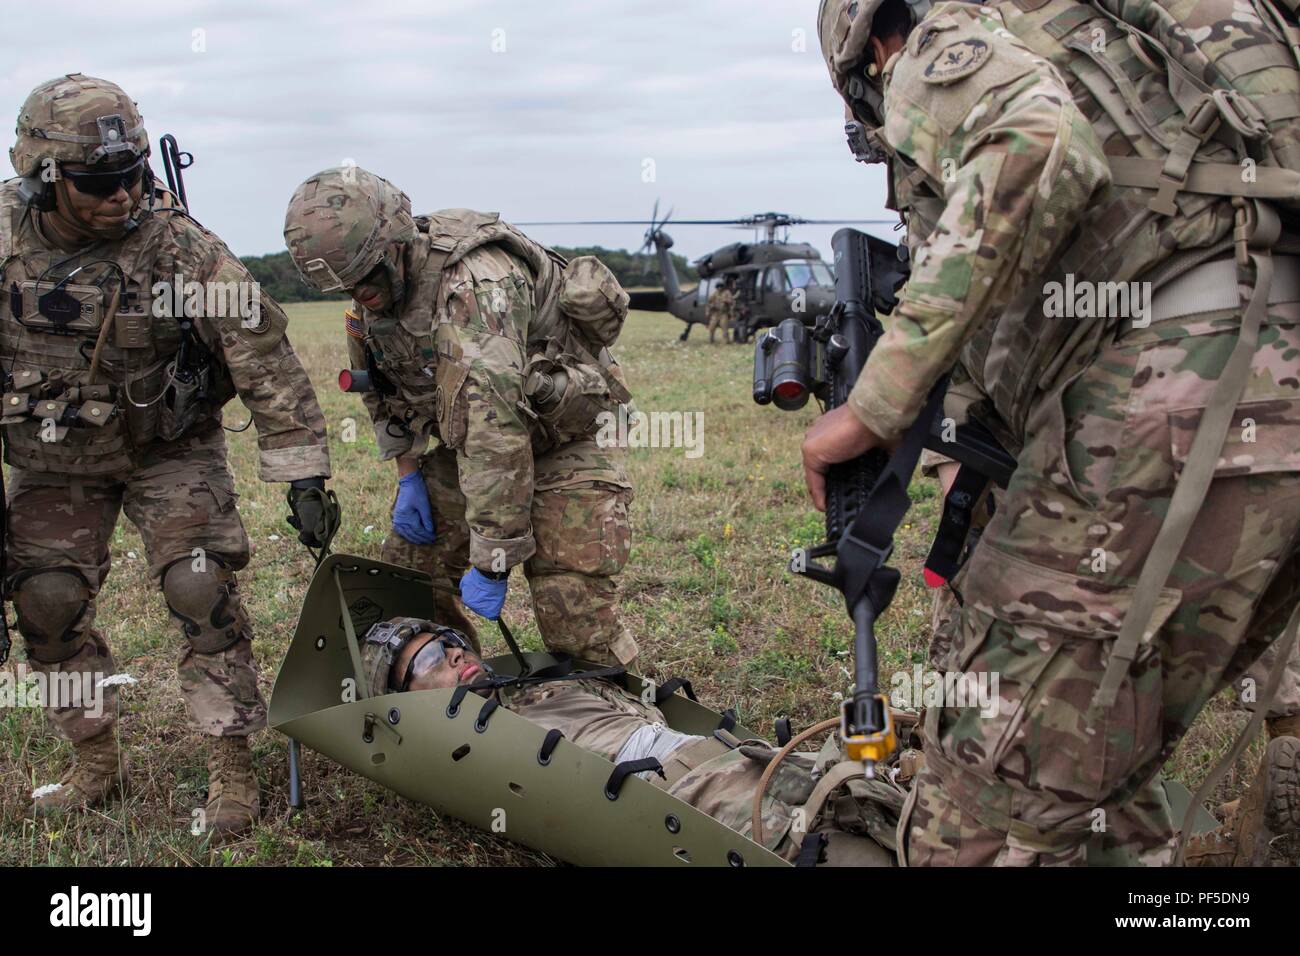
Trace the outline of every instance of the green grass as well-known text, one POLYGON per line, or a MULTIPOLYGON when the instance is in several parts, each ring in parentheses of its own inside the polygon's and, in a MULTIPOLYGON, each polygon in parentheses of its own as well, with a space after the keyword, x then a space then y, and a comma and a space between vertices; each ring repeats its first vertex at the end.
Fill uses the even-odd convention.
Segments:
MULTIPOLYGON (((689 460, 681 449, 633 449, 628 465, 636 486, 633 555, 621 579, 622 614, 641 645, 643 669, 661 677, 687 675, 701 699, 718 708, 733 706, 750 726, 766 731, 780 715, 802 727, 831 715, 850 678, 852 632, 837 594, 785 571, 791 548, 819 543, 823 525, 806 500, 798 453, 800 436, 815 415, 813 407, 791 414, 756 406, 750 398, 751 348, 708 345, 701 334, 679 344, 680 324, 667 316, 636 313, 629 319, 619 351, 640 410, 704 412, 704 454, 689 460)), ((139 536, 124 519, 113 539, 113 571, 99 601, 99 625, 107 630, 119 666, 140 681, 125 691, 121 735, 133 763, 133 794, 105 810, 52 823, 25 817, 32 787, 59 779, 71 752, 34 708, 0 710, 0 865, 71 864, 353 865, 358 864, 546 864, 545 857, 411 803, 313 753, 304 753, 305 811, 287 808, 286 739, 268 730, 253 738, 263 793, 263 820, 249 837, 217 850, 189 833, 190 812, 204 802, 206 740, 188 728, 174 670, 181 643, 148 579, 139 536)), ((335 549, 377 557, 388 526, 394 467, 379 462, 360 401, 334 385, 343 357, 342 304, 320 303, 290 307, 290 335, 311 374, 330 426, 336 488, 345 516, 335 549), (356 421, 356 442, 340 441, 346 418, 356 421)), ((256 552, 240 582, 254 623, 256 655, 266 696, 293 631, 313 563, 285 526, 284 487, 259 483, 254 432, 229 435, 242 516, 256 552)), ((925 658, 930 626, 930 596, 918 579, 940 503, 934 484, 921 482, 895 552, 905 580, 880 630, 882 668, 906 667, 925 658)), ((1243 718, 1221 698, 1201 718, 1171 764, 1174 777, 1194 783, 1226 747, 1243 718)), ((540 647, 521 580, 513 583, 506 612, 527 646, 540 647)), ((1238 794, 1260 753, 1255 748, 1221 788, 1221 799, 1238 794)), ((239 425, 248 417, 237 401, 228 407, 227 424, 239 425)))

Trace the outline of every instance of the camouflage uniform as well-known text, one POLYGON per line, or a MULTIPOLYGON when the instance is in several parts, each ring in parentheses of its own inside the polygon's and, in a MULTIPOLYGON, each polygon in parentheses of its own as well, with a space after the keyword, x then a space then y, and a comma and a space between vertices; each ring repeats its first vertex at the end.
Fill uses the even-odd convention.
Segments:
MULTIPOLYGON (((324 421, 306 374, 285 335, 286 316, 274 302, 262 295, 259 314, 208 314, 203 305, 193 314, 195 333, 212 358, 212 391, 188 425, 166 392, 182 337, 177 319, 155 309, 155 284, 189 283, 253 283, 250 274, 216 237, 190 218, 146 176, 142 200, 132 215, 138 224, 119 239, 103 239, 73 252, 48 239, 45 215, 18 198, 18 179, 0 185, 0 261, 6 293, 0 300, 0 354, 7 372, 4 400, 5 460, 10 467, 7 582, 31 665, 39 671, 111 674, 116 670, 105 634, 95 626, 95 599, 109 572, 111 535, 122 509, 141 532, 153 584, 161 589, 186 642, 179 666, 181 689, 199 730, 218 737, 245 737, 265 724, 265 706, 257 687, 248 617, 242 605, 235 574, 249 562, 249 544, 238 514, 221 422, 221 405, 238 393, 257 423, 261 479, 280 482, 330 475, 324 421), (95 320, 72 336, 37 308, 38 294, 70 275, 68 287, 95 287, 82 296, 81 317, 95 320), (92 380, 89 358, 105 313, 112 325, 92 380)), ((129 100, 113 85, 75 74, 39 86, 23 110, 92 117, 81 133, 96 137, 95 113, 118 114, 129 100)), ((108 689, 102 716, 90 717, 84 707, 50 708, 49 719, 75 743, 99 736, 116 716, 115 691, 108 689)), ((140 125, 127 133, 145 156, 149 145, 140 125)), ((20 134, 34 120, 27 111, 20 118, 20 134)), ((27 176, 26 162, 15 152, 15 167, 27 176)))
MULTIPOLYGON (((859 765, 819 810, 806 807, 818 780, 840 763, 838 751, 830 744, 820 754, 796 753, 787 758, 770 781, 763 803, 764 846, 793 863, 798 856, 806 831, 827 833, 826 863, 830 865, 891 865, 896 823, 906 795, 901 784, 884 779, 863 780, 859 765)), ((611 761, 632 758, 622 751, 634 733, 643 728, 667 724, 661 710, 605 681, 580 679, 498 691, 503 706, 547 730, 559 729, 570 742, 611 761)), ((718 737, 685 736, 661 762, 665 776, 644 771, 643 778, 748 837, 751 833, 753 795, 774 750, 762 740, 724 741, 718 737)))
POLYGON ((737 307, 735 290, 724 284, 715 289, 711 294, 706 305, 710 342, 714 341, 715 332, 721 327, 724 342, 730 340, 734 333, 737 307))
MULTIPOLYGON (((383 559, 429 572, 443 623, 474 634, 458 601, 458 581, 468 566, 500 572, 523 563, 539 628, 547 648, 595 661, 628 664, 636 657, 637 645, 617 615, 615 578, 631 551, 628 510, 633 494, 618 448, 599 448, 594 440, 597 409, 630 400, 609 351, 579 337, 570 315, 606 301, 625 316, 627 297, 604 267, 587 257, 569 264, 490 214, 450 209, 412 220, 405 195, 363 170, 324 171, 298 189, 287 216, 286 241, 310 280, 309 252, 353 211, 337 214, 320 199, 335 190, 346 193, 353 175, 365 187, 392 196, 399 207, 380 213, 406 224, 393 256, 401 290, 393 307, 378 315, 355 304, 347 319, 347 347, 354 368, 374 367, 386 385, 364 395, 383 460, 418 456, 435 517, 437 538, 433 545, 413 544, 394 532, 384 545, 383 559), (531 387, 536 369, 554 369, 551 359, 567 366, 577 419, 552 420, 531 387)), ((373 220, 356 227, 368 234, 373 220)))
MULTIPOLYGON (((914 791, 906 854, 913 865, 1079 863, 1100 819, 1112 861, 1168 862, 1173 833, 1168 807, 1153 778, 1207 700, 1246 668, 1281 631, 1300 595, 1300 326, 1296 260, 1279 256, 1260 343, 1210 490, 1111 708, 1090 711, 1203 412, 1242 322, 1242 307, 1176 309, 1143 327, 1126 317, 1078 322, 1049 317, 1043 308, 1048 279, 1129 282, 1191 250, 1231 263, 1232 205, 1220 196, 1179 192, 1174 216, 1158 216, 1147 206, 1152 192, 1114 184, 1109 165, 1117 155, 1162 153, 1119 104, 1098 105, 1100 67, 1065 70, 1074 54, 1054 38, 1076 38, 1116 76, 1140 76, 1144 69, 1118 29, 1093 8, 1063 0, 1027 0, 981 7, 942 3, 917 26, 884 69, 883 123, 876 142, 891 159, 897 203, 910 213, 913 270, 888 329, 863 371, 850 402, 862 423, 889 440, 916 417, 931 384, 957 359, 987 399, 987 423, 1019 450, 1018 467, 999 509, 954 585, 966 600, 943 642, 943 669, 1000 675, 1000 712, 989 720, 974 709, 932 709, 927 716, 926 765, 914 791), (1085 41, 1093 26, 1105 41, 1103 51, 1085 41), (1258 424, 1258 434, 1245 438, 1246 419, 1258 424)), ((857 4, 823 4, 822 38, 840 89, 852 63, 838 57, 857 4)), ((1140 85, 1148 116, 1176 139, 1183 122, 1179 109, 1149 76, 1140 85)), ((1230 163, 1233 152, 1211 140, 1197 155, 1230 163)))

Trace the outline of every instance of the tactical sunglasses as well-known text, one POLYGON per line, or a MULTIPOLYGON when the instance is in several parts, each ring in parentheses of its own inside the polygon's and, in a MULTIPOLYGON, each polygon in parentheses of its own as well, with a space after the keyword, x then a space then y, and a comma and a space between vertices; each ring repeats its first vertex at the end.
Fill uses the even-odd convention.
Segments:
POLYGON ((467 639, 457 633, 445 631, 439 634, 432 634, 423 646, 411 657, 402 680, 397 688, 399 692, 407 692, 413 679, 441 665, 446 660, 446 649, 448 645, 469 650, 470 645, 467 639))
POLYGON ((119 188, 129 192, 140 180, 143 174, 145 159, 141 157, 129 166, 101 172, 61 170, 62 175, 81 193, 100 198, 107 198, 115 194, 119 188))

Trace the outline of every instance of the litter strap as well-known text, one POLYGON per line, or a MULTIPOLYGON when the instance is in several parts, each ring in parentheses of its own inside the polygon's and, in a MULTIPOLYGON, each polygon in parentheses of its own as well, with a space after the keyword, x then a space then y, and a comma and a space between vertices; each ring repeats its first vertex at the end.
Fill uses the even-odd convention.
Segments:
POLYGON ((564 736, 563 732, 558 729, 551 729, 547 733, 539 750, 537 755, 538 763, 544 766, 549 765, 551 757, 559 742, 564 736))
POLYGON ((784 747, 790 740, 793 736, 791 721, 788 717, 782 717, 775 721, 774 731, 776 740, 778 747, 784 747))
POLYGON ((681 677, 672 677, 657 687, 655 693, 655 705, 659 706, 680 689, 684 690, 685 696, 692 701, 698 701, 689 680, 681 677))
POLYGON ((722 718, 716 730, 728 732, 734 729, 737 723, 737 716, 733 708, 728 708, 722 712, 722 718))
POLYGON ((483 733, 487 728, 487 723, 490 717, 500 705, 499 700, 494 696, 487 699, 480 711, 474 725, 476 732, 483 733))
POLYGON ((653 757, 648 757, 639 759, 621 762, 615 768, 605 785, 604 790, 605 796, 612 801, 617 799, 626 780, 629 776, 642 772, 653 771, 666 779, 663 768, 659 760, 653 757))
POLYGON ((805 836, 795 863, 796 868, 810 868, 815 867, 822 862, 823 854, 828 841, 827 835, 823 832, 809 833, 805 836))

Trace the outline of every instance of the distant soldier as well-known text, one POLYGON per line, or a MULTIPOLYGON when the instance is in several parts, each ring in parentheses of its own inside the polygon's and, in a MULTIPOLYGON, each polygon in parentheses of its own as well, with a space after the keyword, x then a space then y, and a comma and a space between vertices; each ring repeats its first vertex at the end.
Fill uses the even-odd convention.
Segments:
POLYGON ((149 141, 136 105, 118 86, 73 73, 39 85, 21 106, 11 161, 20 178, 0 186, 0 265, 5 293, 0 299, 0 359, 4 360, 4 460, 12 467, 8 495, 6 594, 13 602, 31 666, 51 679, 84 677, 99 700, 48 700, 47 717, 73 743, 74 765, 59 785, 43 788, 33 807, 40 813, 96 804, 127 784, 127 763, 115 736, 116 691, 94 686, 116 670, 105 634, 94 626, 97 595, 110 570, 110 541, 122 509, 142 535, 149 570, 186 642, 179 664, 180 687, 197 728, 212 737, 206 826, 219 831, 247 829, 259 811, 258 788, 247 737, 266 723, 251 645, 252 632, 235 576, 249 562, 249 543, 238 513, 221 421, 221 406, 238 393, 257 425, 262 480, 291 483, 290 503, 304 543, 318 547, 325 531, 324 480, 330 473, 325 423, 306 374, 285 335, 287 319, 222 242, 187 215, 172 195, 156 187, 148 165, 149 141))
MULTIPOLYGON (((953 699, 927 711, 925 762, 900 839, 912 865, 1168 863, 1176 825, 1156 776, 1206 702, 1300 620, 1300 326, 1300 267, 1288 205, 1294 205, 1300 81, 1292 51, 1273 27, 1221 0, 1196 5, 1196 25, 1173 23, 1167 6, 1111 0, 1004 0, 983 5, 895 0, 822 0, 818 31, 835 87, 853 114, 851 142, 859 158, 888 161, 894 199, 908 217, 911 276, 847 403, 819 419, 804 438, 804 464, 815 502, 823 505, 827 467, 894 443, 917 417, 933 385, 956 364, 987 399, 978 413, 1018 454, 1018 470, 955 585, 964 599, 940 640, 946 673, 999 675, 1000 708, 991 719, 953 699), (1066 285, 1109 307, 1059 306, 1066 285), (1290 90, 1273 97, 1231 88, 1247 75, 1253 91, 1290 90), (1232 66, 1243 49, 1251 52, 1248 72, 1232 66), (1155 50, 1152 33, 1173 47, 1155 50)), ((1282 804, 1300 801, 1294 770, 1300 740, 1287 734, 1270 744, 1269 759, 1283 770, 1282 804)))
POLYGON ((630 664, 637 646, 617 614, 615 580, 631 549, 628 509, 633 495, 619 449, 596 444, 602 415, 631 400, 609 350, 626 315, 628 298, 611 273, 593 257, 566 262, 493 215, 456 208, 413 219, 406 195, 385 180, 357 167, 340 167, 311 176, 294 194, 286 214, 285 241, 304 279, 322 291, 348 291, 355 301, 346 318, 346 340, 353 367, 368 370, 371 388, 364 396, 382 457, 397 464, 397 495, 383 559, 429 572, 442 622, 473 634, 459 601, 486 619, 499 618, 511 568, 523 564, 540 632, 548 648, 600 662, 630 664))
POLYGON ((737 314, 737 305, 734 275, 726 275, 710 295, 706 305, 706 316, 708 320, 709 341, 715 344, 715 332, 721 327, 724 342, 730 342, 734 333, 737 314))

